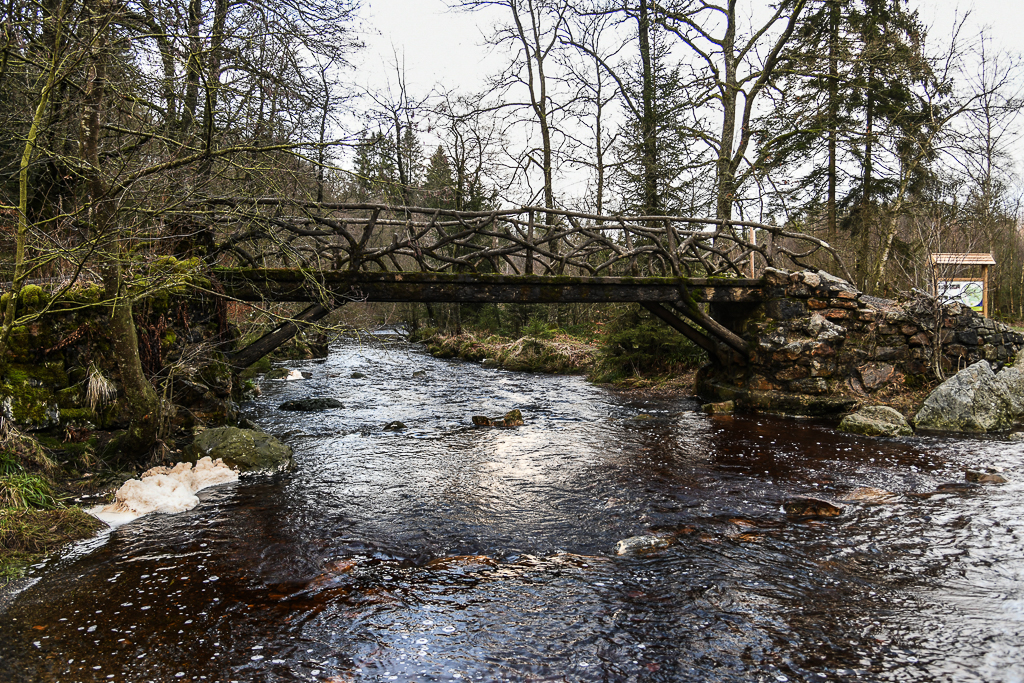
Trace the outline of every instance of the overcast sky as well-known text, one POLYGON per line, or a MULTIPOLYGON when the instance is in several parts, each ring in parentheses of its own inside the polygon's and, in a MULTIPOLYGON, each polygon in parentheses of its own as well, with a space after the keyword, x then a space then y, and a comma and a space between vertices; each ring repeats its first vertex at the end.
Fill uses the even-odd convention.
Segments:
MULTIPOLYGON (((478 89, 488 71, 499 67, 499 61, 482 43, 490 15, 449 9, 445 0, 367 0, 364 9, 364 38, 367 48, 359 58, 358 80, 362 86, 370 86, 384 69, 391 71, 395 53, 404 55, 409 84, 424 92, 437 85, 448 88, 478 89)), ((956 15, 971 10, 971 24, 978 28, 987 24, 995 41, 1010 49, 1018 49, 1024 41, 1024 0, 977 0, 973 3, 948 0, 911 0, 911 6, 918 8, 922 19, 932 30, 936 37, 948 35, 956 15)))
MULTIPOLYGON (((379 91, 395 81, 395 61, 403 62, 411 97, 423 97, 433 89, 472 92, 482 89, 487 76, 504 67, 503 56, 484 44, 488 28, 495 17, 505 19, 498 10, 491 9, 486 12, 469 12, 451 9, 445 0, 364 0, 361 24, 361 34, 366 47, 356 58, 355 82, 360 88, 379 91)), ((910 5, 918 9, 922 20, 930 29, 930 44, 941 44, 946 41, 957 18, 970 11, 968 34, 975 34, 985 26, 996 46, 1021 53, 1024 49, 1024 0, 978 0, 963 2, 955 0, 911 0, 910 5)), ((573 178, 562 178, 560 191, 583 192, 587 177, 574 174, 573 178)), ((421 141, 428 156, 438 141, 422 130, 421 141)))

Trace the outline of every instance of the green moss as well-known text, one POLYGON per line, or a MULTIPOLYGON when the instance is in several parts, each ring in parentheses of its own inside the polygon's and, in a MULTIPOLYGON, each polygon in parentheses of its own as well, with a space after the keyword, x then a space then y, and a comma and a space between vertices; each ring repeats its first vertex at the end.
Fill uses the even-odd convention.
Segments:
POLYGON ((53 387, 65 387, 69 381, 62 361, 53 361, 40 364, 13 363, 9 365, 5 375, 6 382, 13 385, 20 383, 42 385, 53 387))
POLYGON ((19 300, 21 304, 31 309, 39 309, 46 305, 49 300, 47 293, 39 286, 30 284, 23 287, 19 295, 19 300))
POLYGON ((269 356, 264 356, 255 363, 241 372, 240 374, 240 378, 246 380, 251 379, 261 374, 269 372, 272 368, 272 363, 269 356))
POLYGON ((63 409, 76 408, 80 406, 82 398, 82 391, 80 386, 71 386, 67 388, 56 392, 56 397, 58 405, 63 409))
POLYGON ((80 424, 84 422, 95 423, 98 418, 95 412, 89 408, 68 408, 60 410, 61 423, 71 423, 80 424))
POLYGON ((171 293, 165 289, 152 294, 148 299, 148 301, 154 313, 159 315, 166 312, 171 307, 171 293))
POLYGON ((13 365, 9 366, 4 376, 7 382, 14 384, 28 383, 30 379, 29 373, 21 368, 13 365))
POLYGON ((12 353, 19 356, 26 356, 34 353, 36 346, 34 342, 34 336, 31 331, 27 326, 16 326, 12 328, 9 340, 9 348, 12 353))
POLYGON ((5 394, 11 396, 12 416, 16 422, 38 426, 50 424, 54 415, 51 407, 52 393, 46 389, 28 386, 24 384, 0 388, 0 396, 5 394))
POLYGON ((167 349, 174 345, 177 340, 177 336, 173 330, 167 330, 164 335, 161 344, 163 349, 167 349))
POLYGON ((65 298, 72 302, 82 304, 93 304, 102 301, 104 291, 102 286, 96 282, 88 285, 76 287, 65 294, 65 298))

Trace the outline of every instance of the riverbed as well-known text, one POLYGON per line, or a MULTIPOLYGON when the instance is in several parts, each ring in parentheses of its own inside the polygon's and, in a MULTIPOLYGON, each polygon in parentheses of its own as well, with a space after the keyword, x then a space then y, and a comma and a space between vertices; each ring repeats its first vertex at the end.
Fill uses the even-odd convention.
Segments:
POLYGON ((834 423, 757 415, 706 416, 693 399, 647 399, 592 386, 581 378, 513 373, 429 356, 405 343, 366 338, 334 346, 328 359, 288 364, 313 376, 300 382, 263 381, 263 395, 243 408, 248 418, 296 448, 294 473, 246 479, 200 492, 201 506, 177 515, 150 515, 86 542, 34 568, 29 585, 0 616, 0 681, 15 681, 769 681, 1024 681, 1024 443, 992 438, 922 437, 877 440, 839 434, 834 423), (895 494, 852 503, 836 518, 788 518, 781 506, 796 495, 840 499, 866 486, 895 494), (674 545, 647 554, 616 556, 617 541, 646 533, 669 536, 674 545), (308 396, 336 397, 346 407, 318 413, 280 412, 281 402, 308 396), (964 481, 964 468, 1001 469, 1006 485, 938 488, 964 481), (511 429, 473 428, 471 415, 498 416, 520 408, 526 425, 511 429), (407 425, 404 431, 383 431, 395 419, 407 425))

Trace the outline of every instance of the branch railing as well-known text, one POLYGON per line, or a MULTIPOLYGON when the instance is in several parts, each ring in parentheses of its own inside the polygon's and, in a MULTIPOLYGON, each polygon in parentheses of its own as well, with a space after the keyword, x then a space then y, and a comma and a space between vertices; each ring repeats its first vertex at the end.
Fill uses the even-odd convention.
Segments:
POLYGON ((221 265, 361 271, 477 272, 548 275, 604 276, 749 277, 752 255, 762 267, 811 269, 808 260, 824 251, 844 277, 851 278, 835 249, 821 239, 780 227, 755 222, 672 216, 604 216, 580 212, 530 207, 476 212, 429 208, 351 203, 322 203, 273 198, 216 198, 188 208, 187 219, 203 222, 215 230, 221 265))

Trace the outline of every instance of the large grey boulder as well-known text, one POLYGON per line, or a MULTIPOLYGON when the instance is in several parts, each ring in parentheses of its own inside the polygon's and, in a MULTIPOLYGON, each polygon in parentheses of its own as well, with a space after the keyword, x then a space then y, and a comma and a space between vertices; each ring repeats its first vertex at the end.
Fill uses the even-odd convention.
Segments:
POLYGON ((294 467, 293 449, 272 436, 262 432, 234 427, 210 428, 200 433, 186 450, 185 454, 188 460, 194 462, 205 456, 209 456, 213 459, 221 458, 225 464, 242 472, 269 473, 284 471, 294 467))
POLYGON ((914 432, 903 415, 891 407, 877 405, 873 406, 866 406, 855 412, 844 417, 838 427, 840 431, 870 436, 903 436, 910 435, 914 432))
POLYGON ((994 373, 987 361, 980 361, 959 372, 944 382, 930 394, 914 419, 917 429, 959 432, 983 432, 1007 430, 1024 415, 1024 376, 1017 368, 1006 368, 998 374, 994 373))

